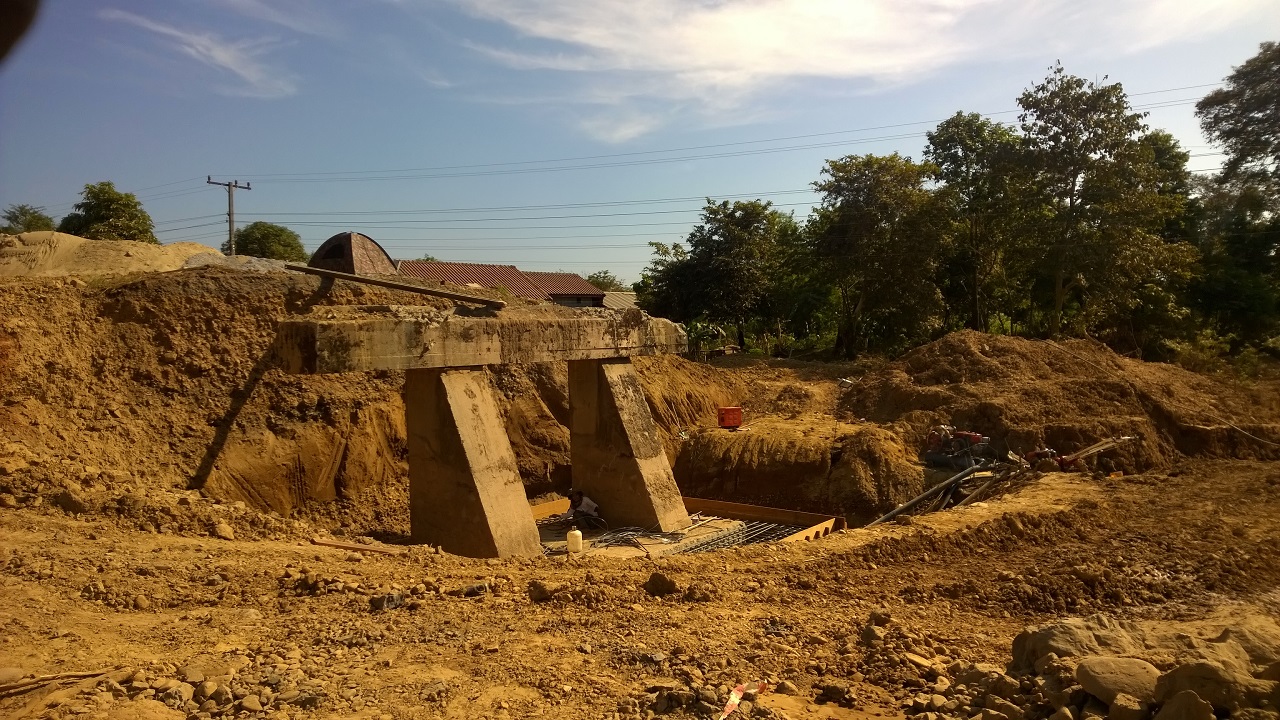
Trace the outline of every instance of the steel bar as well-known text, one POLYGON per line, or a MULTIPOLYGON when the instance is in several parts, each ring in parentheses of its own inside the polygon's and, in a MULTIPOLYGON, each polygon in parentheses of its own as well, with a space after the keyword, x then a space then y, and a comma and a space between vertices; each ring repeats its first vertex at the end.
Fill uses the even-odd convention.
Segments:
POLYGON ((898 507, 881 517, 864 526, 869 527, 885 522, 913 509, 930 498, 944 491, 953 484, 957 485, 970 475, 987 468, 986 462, 966 469, 946 481, 942 482, 903 505, 898 507))

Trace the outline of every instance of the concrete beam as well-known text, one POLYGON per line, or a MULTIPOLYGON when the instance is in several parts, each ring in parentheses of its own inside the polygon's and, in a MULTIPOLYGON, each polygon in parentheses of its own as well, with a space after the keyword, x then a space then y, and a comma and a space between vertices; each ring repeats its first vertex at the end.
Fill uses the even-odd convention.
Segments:
POLYGON ((411 538, 414 543, 438 545, 450 553, 472 557, 540 556, 542 552, 539 534, 528 503, 510 442, 499 414, 494 389, 482 369, 412 370, 406 373, 405 397, 410 483, 411 538))
POLYGON ((591 309, 575 317, 515 313, 507 309, 501 317, 475 317, 421 308, 383 307, 378 314, 315 320, 293 320, 282 322, 277 345, 279 363, 286 372, 300 374, 458 367, 496 364, 598 359, 685 352, 688 341, 682 326, 667 320, 649 317, 638 310, 616 311, 591 309))
POLYGON ((684 529, 691 524, 635 369, 629 358, 569 361, 570 445, 573 485, 599 504, 602 517, 613 527, 632 526, 666 532, 684 529))

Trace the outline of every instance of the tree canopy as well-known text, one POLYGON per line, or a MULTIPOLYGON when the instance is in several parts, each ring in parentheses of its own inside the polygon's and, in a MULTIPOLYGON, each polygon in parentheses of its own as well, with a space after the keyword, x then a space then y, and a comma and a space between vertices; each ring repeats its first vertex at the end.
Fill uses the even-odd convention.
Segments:
POLYGON ((8 206, 0 217, 4 220, 4 226, 0 228, 0 232, 8 234, 17 234, 25 232, 55 230, 55 224, 53 218, 44 212, 44 208, 25 204, 17 204, 8 206))
MULTIPOLYGON (((236 254, 295 262, 306 262, 309 257, 302 244, 300 236, 295 232, 284 226, 262 221, 256 221, 235 231, 236 254)), ((224 242, 222 248, 223 253, 230 253, 229 243, 224 242)))
POLYGON ((90 239, 101 240, 125 240, 158 243, 153 231, 153 222, 134 193, 119 192, 112 182, 106 181, 87 185, 82 190, 82 200, 75 204, 73 212, 62 218, 57 230, 90 239))
POLYGON ((606 270, 602 270, 589 274, 585 278, 590 284, 603 291, 609 292, 614 291, 628 291, 631 289, 624 284, 612 273, 606 270))
POLYGON ((1222 146, 1227 156, 1223 173, 1225 178, 1232 179, 1243 173, 1270 177, 1273 182, 1280 182, 1280 79, 1280 42, 1263 42, 1258 53, 1225 78, 1224 87, 1210 93, 1197 104, 1196 112, 1205 135, 1213 142, 1222 146))

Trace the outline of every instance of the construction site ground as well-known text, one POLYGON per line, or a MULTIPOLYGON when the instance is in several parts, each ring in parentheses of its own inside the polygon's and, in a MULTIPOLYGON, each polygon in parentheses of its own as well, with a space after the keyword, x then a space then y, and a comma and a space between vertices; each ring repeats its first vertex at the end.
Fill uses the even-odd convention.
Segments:
MULTIPOLYGON (((593 553, 532 559, 468 559, 409 544, 401 375, 283 377, 268 362, 273 328, 280 319, 345 304, 429 304, 432 300, 275 271, 202 266, 167 272, 59 276, 45 263, 40 274, 0 280, 0 717, 114 718, 261 717, 352 718, 717 718, 735 685, 764 682, 745 708, 752 718, 897 718, 975 664, 1010 665, 1012 639, 1028 626, 1100 613, 1144 628, 1209 640, 1229 626, 1280 642, 1280 395, 1268 382, 1242 383, 1121 357, 1091 342, 1051 343, 958 332, 893 362, 830 364, 727 358, 712 366, 664 356, 636 362, 685 495, 842 515, 856 528, 813 541, 650 558, 593 553), (1120 477, 1083 473, 1041 474, 973 505, 868 528, 856 527, 920 492, 929 482, 915 455, 930 425, 945 420, 990 434, 1002 448, 1027 449, 1044 441, 1066 452, 1112 434, 1139 438, 1107 456, 1120 477), (715 428, 715 407, 744 405, 748 424, 736 434, 715 428), (316 537, 352 544, 360 550, 313 544, 316 537)), ((563 368, 511 367, 491 370, 530 499, 554 497, 569 488, 563 368)), ((926 720, 977 716, 953 705, 926 720)), ((1175 661, 1154 651, 1143 656, 1164 671, 1175 661)))

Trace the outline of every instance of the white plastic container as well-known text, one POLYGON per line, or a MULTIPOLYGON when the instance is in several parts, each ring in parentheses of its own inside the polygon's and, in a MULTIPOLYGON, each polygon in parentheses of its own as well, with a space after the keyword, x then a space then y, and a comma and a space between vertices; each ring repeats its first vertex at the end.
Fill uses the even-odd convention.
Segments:
POLYGON ((582 552, 583 546, 583 536, 580 530, 574 525, 566 535, 567 549, 568 553, 578 553, 582 552))

